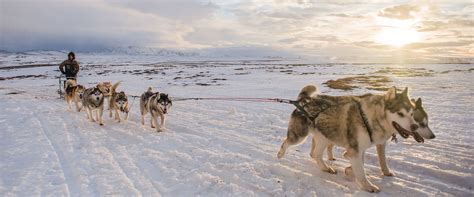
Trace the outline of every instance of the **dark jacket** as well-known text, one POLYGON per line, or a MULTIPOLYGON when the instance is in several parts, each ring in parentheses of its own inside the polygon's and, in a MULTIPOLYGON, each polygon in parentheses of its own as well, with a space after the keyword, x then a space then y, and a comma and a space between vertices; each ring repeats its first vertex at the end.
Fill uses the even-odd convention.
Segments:
POLYGON ((68 60, 70 59, 66 60, 60 64, 59 68, 61 72, 62 73, 66 75, 66 77, 76 77, 78 72, 79 72, 79 64, 74 60, 68 60))

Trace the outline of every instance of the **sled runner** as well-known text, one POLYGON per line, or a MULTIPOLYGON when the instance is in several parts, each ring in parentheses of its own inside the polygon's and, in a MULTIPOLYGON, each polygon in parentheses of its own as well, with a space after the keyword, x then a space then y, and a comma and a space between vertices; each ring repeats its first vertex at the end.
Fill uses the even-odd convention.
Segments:
POLYGON ((60 98, 64 98, 64 95, 66 91, 65 92, 65 87, 66 81, 70 79, 75 80, 76 80, 76 77, 66 77, 66 75, 65 74, 61 74, 58 78, 59 86, 57 91, 59 95, 60 98))

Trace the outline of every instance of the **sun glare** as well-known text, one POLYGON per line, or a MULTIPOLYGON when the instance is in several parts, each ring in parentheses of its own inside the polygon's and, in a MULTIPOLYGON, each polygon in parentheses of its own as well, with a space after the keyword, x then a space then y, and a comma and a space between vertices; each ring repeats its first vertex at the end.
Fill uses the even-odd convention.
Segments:
POLYGON ((382 44, 389 45, 397 47, 401 47, 407 44, 408 44, 419 41, 420 39, 420 35, 416 30, 412 29, 411 29, 390 28, 388 29, 383 30, 375 36, 375 41, 382 44))

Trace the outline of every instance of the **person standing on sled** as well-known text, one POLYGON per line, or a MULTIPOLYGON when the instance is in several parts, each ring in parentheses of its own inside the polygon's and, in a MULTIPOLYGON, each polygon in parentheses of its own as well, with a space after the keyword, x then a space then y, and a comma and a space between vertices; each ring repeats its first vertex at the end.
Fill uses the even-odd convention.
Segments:
POLYGON ((68 59, 62 62, 59 66, 61 73, 66 75, 66 79, 69 79, 76 80, 77 74, 79 71, 79 65, 75 59, 75 55, 74 52, 70 52, 68 55, 68 59))

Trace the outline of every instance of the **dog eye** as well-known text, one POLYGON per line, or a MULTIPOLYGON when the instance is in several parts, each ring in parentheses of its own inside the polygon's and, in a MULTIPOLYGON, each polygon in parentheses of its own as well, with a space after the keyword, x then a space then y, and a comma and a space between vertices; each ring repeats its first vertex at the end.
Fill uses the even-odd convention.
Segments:
POLYGON ((404 114, 400 112, 397 112, 398 116, 403 117, 404 117, 404 114))

